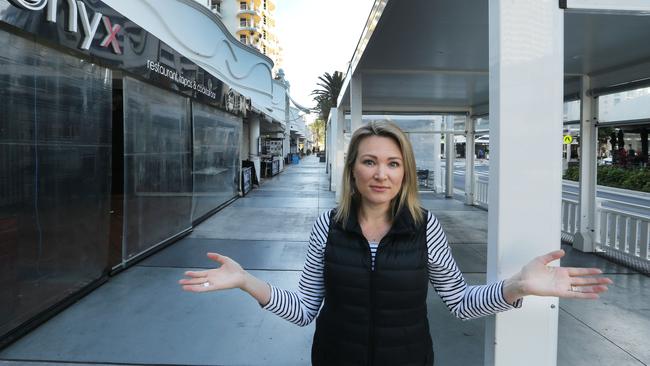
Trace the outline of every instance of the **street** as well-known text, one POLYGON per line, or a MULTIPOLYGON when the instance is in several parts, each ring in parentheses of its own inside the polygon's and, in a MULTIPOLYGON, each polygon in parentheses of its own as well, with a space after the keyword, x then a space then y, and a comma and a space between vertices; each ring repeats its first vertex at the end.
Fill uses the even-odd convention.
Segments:
MULTIPOLYGON (((641 215, 650 216, 650 193, 632 191, 602 186, 597 186, 597 198, 604 199, 603 206, 612 208, 641 215)), ((454 163, 454 189, 464 191, 465 187, 465 159, 457 159, 454 163)), ((571 182, 565 180, 563 184, 563 192, 562 196, 567 199, 578 200, 579 187, 577 182, 571 182)), ((489 180, 489 160, 476 161, 475 168, 475 173, 480 181, 485 182, 489 180)), ((443 158, 441 164, 444 170, 446 163, 443 158)))

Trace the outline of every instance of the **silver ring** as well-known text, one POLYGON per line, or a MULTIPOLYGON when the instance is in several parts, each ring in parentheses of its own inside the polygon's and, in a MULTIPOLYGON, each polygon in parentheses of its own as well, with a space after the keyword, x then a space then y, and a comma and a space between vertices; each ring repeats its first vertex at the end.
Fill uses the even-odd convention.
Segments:
POLYGON ((205 282, 201 284, 203 285, 201 286, 205 287, 209 287, 211 285, 210 282, 205 282))

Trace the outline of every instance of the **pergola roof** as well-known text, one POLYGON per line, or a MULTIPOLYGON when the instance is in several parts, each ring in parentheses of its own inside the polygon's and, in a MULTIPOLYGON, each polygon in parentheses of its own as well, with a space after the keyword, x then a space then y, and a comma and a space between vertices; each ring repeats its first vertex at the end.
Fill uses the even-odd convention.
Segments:
MULTIPOLYGON (((346 77, 338 105, 349 111, 350 80, 353 74, 362 76, 363 111, 388 113, 413 112, 431 113, 471 111, 475 114, 488 114, 489 74, 489 57, 488 0, 376 0, 346 77)), ((592 91, 600 93, 613 86, 650 78, 650 49, 647 45, 650 38, 650 16, 574 12, 565 11, 565 97, 576 100, 582 74, 591 76, 592 91)), ((512 50, 524 58, 536 48, 512 50)), ((528 27, 535 27, 535 20, 521 17, 521 21, 528 27)), ((531 44, 538 40, 530 39, 531 44)))

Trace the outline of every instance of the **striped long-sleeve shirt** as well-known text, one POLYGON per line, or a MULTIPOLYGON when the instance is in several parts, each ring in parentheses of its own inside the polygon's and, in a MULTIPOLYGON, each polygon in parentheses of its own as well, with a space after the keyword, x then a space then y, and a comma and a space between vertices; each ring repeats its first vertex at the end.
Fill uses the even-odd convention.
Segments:
MULTIPOLYGON (((470 319, 493 314, 521 306, 521 299, 512 305, 507 303, 503 296, 503 281, 487 285, 469 286, 464 279, 453 258, 445 235, 440 224, 433 214, 429 213, 427 219, 426 238, 428 253, 428 271, 429 279, 434 288, 451 312, 457 317, 463 319, 470 319)), ((300 326, 306 326, 314 320, 321 306, 325 292, 323 273, 324 269, 324 260, 331 210, 320 215, 314 224, 311 232, 306 261, 299 282, 299 290, 296 292, 280 289, 271 285, 271 294, 270 301, 264 308, 283 318, 300 326)), ((376 252, 376 244, 371 244, 373 259, 376 252)))

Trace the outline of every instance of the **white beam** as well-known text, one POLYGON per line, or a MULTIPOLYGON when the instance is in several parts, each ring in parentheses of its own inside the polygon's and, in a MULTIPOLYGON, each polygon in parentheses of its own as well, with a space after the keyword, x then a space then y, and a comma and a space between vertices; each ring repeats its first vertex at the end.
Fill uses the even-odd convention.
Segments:
POLYGON ((342 173, 344 164, 345 142, 344 134, 345 122, 345 114, 343 109, 337 108, 331 110, 332 120, 332 130, 333 134, 332 139, 334 145, 333 148, 334 157, 333 155, 332 174, 332 184, 336 193, 335 198, 337 203, 340 203, 342 173))
POLYGON ((488 76, 489 72, 487 69, 483 70, 453 69, 431 68, 415 69, 383 69, 375 68, 367 69, 363 68, 363 74, 384 75, 471 75, 488 76))
MULTIPOLYGON (((447 198, 452 198, 454 191, 454 175, 453 173, 455 156, 456 154, 454 134, 453 132, 447 132, 445 136, 445 153, 446 171, 445 194, 447 198)), ((454 125, 453 120, 453 116, 445 116, 445 130, 449 131, 453 129, 454 125)))
POLYGON ((581 104, 580 149, 580 161, 579 200, 580 214, 579 229, 574 238, 573 248, 586 252, 592 252, 596 249, 594 243, 595 235, 596 188, 597 145, 598 143, 597 124, 597 102, 595 98, 587 95, 587 93, 590 89, 590 78, 584 75, 582 79, 581 104))
MULTIPOLYGON (((508 278, 534 257, 560 248, 561 216, 561 160, 558 155, 562 144, 564 24, 563 13, 556 0, 490 0, 489 5, 489 53, 490 75, 489 85, 490 137, 490 172, 488 224, 488 259, 487 280, 491 282, 508 278)), ((528 366, 555 366, 557 361, 558 300, 553 297, 525 297, 523 308, 498 314, 486 320, 485 365, 518 366, 524 362, 528 366)))
POLYGON ((357 129, 362 125, 363 104, 362 99, 362 78, 360 74, 358 75, 353 75, 350 86, 350 104, 351 126, 351 132, 353 132, 357 129))
POLYGON ((254 163, 256 177, 258 182, 260 182, 261 165, 260 160, 259 153, 260 125, 260 116, 252 113, 251 112, 249 120, 249 159, 254 163))
POLYGON ((475 146, 475 119, 467 115, 465 126, 465 135, 466 139, 465 150, 465 203, 468 205, 474 205, 474 200, 475 186, 474 182, 475 146))
MULTIPOLYGON (((441 153, 441 133, 433 133, 433 166, 434 188, 435 192, 438 193, 442 192, 442 172, 440 155, 441 153)), ((436 116, 434 119, 434 131, 442 131, 441 121, 442 117, 436 116)))
POLYGON ((617 13, 635 13, 646 14, 650 13, 650 2, 647 0, 566 0, 565 8, 572 11, 576 10, 590 12, 617 13))

